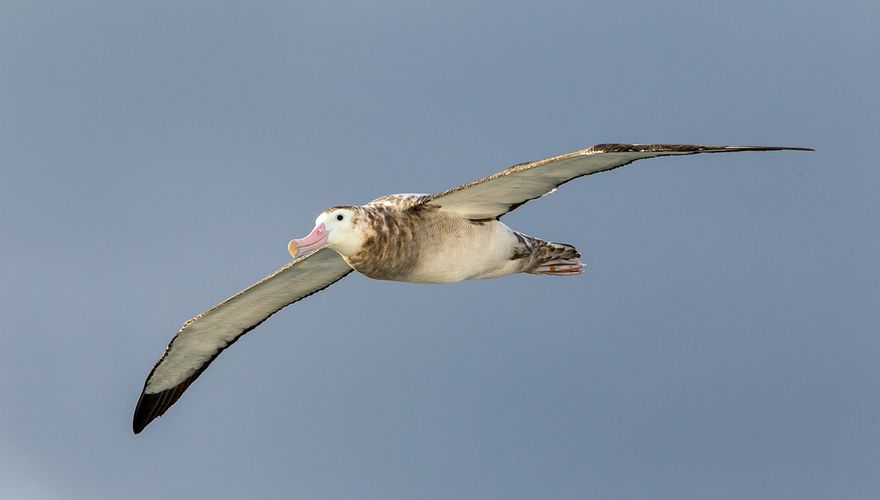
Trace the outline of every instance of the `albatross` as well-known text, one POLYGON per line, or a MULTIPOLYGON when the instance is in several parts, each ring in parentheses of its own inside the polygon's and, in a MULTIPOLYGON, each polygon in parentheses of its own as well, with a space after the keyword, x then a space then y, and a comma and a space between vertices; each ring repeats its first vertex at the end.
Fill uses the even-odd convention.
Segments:
POLYGON ((293 260, 268 276, 230 298, 186 321, 169 343, 165 351, 149 373, 133 414, 133 431, 137 435, 153 420, 164 414, 222 351, 281 309, 325 289, 355 271, 374 279, 421 283, 451 283, 465 280, 493 278, 516 273, 557 276, 575 276, 582 272, 581 254, 573 245, 551 242, 513 230, 500 221, 501 217, 529 201, 543 196, 575 178, 619 168, 641 159, 709 153, 792 150, 809 151, 813 149, 796 147, 657 144, 604 144, 532 162, 518 164, 484 178, 434 194, 397 194, 384 196, 360 206, 335 206, 320 213, 309 235, 289 242, 288 250, 293 260))

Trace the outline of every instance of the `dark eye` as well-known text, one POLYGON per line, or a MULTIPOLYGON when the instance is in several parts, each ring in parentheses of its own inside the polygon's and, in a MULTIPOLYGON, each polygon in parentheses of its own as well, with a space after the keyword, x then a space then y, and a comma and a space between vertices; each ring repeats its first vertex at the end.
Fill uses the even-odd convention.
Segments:
POLYGON ((336 218, 338 221, 342 221, 344 217, 340 214, 341 215, 337 215, 336 218))

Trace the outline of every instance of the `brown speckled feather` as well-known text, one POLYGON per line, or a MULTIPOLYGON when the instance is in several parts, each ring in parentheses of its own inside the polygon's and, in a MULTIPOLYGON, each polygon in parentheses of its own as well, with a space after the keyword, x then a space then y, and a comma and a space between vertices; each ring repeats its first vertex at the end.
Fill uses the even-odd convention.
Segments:
POLYGON ((348 263, 359 272, 374 279, 399 280, 409 275, 418 261, 421 253, 421 240, 425 234, 420 228, 426 225, 427 221, 434 209, 429 209, 412 202, 415 198, 391 196, 380 198, 380 203, 372 202, 357 211, 364 222, 366 239, 360 252, 355 255, 346 258, 348 263))

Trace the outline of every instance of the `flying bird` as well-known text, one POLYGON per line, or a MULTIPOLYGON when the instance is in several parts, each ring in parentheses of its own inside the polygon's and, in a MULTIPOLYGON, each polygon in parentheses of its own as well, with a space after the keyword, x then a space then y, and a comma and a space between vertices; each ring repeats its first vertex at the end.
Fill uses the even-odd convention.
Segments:
POLYGON ((551 242, 513 230, 500 221, 502 216, 576 178, 621 167, 637 160, 665 156, 748 151, 796 150, 813 151, 808 148, 784 147, 653 144, 603 144, 557 156, 513 166, 494 174, 436 194, 399 194, 384 196, 361 206, 338 206, 321 211, 311 232, 306 237, 290 241, 288 248, 293 260, 262 280, 184 323, 147 377, 133 416, 133 432, 140 433, 152 420, 164 414, 222 351, 281 309, 328 287, 354 271, 375 279, 422 283, 445 283, 498 277, 516 273, 558 276, 580 275, 583 267, 578 250, 569 244, 551 242))

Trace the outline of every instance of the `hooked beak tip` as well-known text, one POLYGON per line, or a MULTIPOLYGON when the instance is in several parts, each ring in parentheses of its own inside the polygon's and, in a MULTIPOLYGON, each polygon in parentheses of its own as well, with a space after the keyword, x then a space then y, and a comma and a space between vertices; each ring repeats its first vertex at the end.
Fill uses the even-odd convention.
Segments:
POLYGON ((327 232, 323 223, 317 225, 305 238, 291 240, 288 245, 288 251, 294 259, 304 254, 320 249, 327 245, 327 232))

